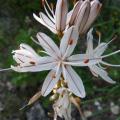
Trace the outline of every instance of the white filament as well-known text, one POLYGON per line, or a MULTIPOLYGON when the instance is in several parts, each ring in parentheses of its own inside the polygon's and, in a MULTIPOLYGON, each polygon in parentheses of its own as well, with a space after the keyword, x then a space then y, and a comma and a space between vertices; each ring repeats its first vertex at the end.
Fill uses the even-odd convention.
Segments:
POLYGON ((108 66, 115 67, 120 67, 120 65, 111 64, 106 62, 104 62, 102 61, 101 63, 108 66))
POLYGON ((109 54, 103 56, 100 58, 105 58, 116 54, 120 52, 120 50, 113 52, 109 54))
POLYGON ((3 69, 0 68, 0 72, 4 71, 8 71, 12 69, 11 68, 7 68, 3 69))

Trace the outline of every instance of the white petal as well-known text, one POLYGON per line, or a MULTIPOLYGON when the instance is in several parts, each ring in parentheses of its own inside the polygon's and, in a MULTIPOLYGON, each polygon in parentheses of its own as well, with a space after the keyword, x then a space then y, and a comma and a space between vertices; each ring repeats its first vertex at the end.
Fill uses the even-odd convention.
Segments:
POLYGON ((100 62, 102 60, 98 58, 95 58, 89 59, 87 55, 85 54, 78 54, 70 56, 67 60, 68 61, 63 63, 67 65, 78 66, 88 66, 96 64, 100 62))
POLYGON ((49 29, 54 33, 56 34, 57 32, 55 28, 55 24, 50 21, 50 20, 45 14, 41 13, 40 12, 40 17, 39 17, 35 14, 33 14, 33 17, 39 22, 43 25, 47 27, 49 29))
POLYGON ((87 59, 87 55, 85 54, 77 54, 73 55, 67 58, 67 61, 74 62, 75 62, 78 61, 76 62, 81 61, 85 61, 83 60, 87 59))
POLYGON ((39 60, 39 62, 34 61, 24 62, 17 66, 11 66, 11 67, 14 71, 21 72, 35 72, 47 70, 53 69, 56 65, 56 62, 53 58, 49 57, 41 57, 39 60))
POLYGON ((71 91, 72 92, 77 96, 81 97, 82 98, 86 97, 85 96, 85 91, 83 83, 81 79, 77 74, 70 66, 66 66, 65 70, 66 68, 66 80, 68 84, 68 86, 71 91))
POLYGON ((78 35, 78 33, 77 29, 74 27, 69 28, 68 30, 64 35, 61 41, 60 48, 60 49, 62 56, 66 57, 70 56, 74 49, 77 43, 79 33, 78 35))
POLYGON ((59 81, 61 75, 61 69, 60 68, 58 74, 56 75, 56 72, 53 70, 49 72, 49 73, 46 78, 43 84, 41 92, 43 96, 47 96, 52 91, 56 84, 57 84, 57 82, 59 81), (56 76, 55 75, 56 75, 56 76))
POLYGON ((87 53, 89 58, 93 57, 93 37, 92 33, 93 29, 94 28, 90 29, 87 35, 87 53))
POLYGON ((56 11, 55 12, 56 26, 57 30, 61 32, 65 30, 67 15, 68 9, 67 0, 57 0, 56 11))
POLYGON ((34 54, 31 52, 24 49, 20 50, 17 50, 13 51, 14 56, 13 54, 14 58, 16 58, 14 57, 21 59, 19 60, 23 61, 23 63, 33 61, 38 62, 41 57, 39 57, 36 53, 34 54))
POLYGON ((90 68, 93 72, 97 74, 106 81, 113 84, 116 83, 116 82, 111 79, 108 75, 108 73, 104 70, 95 65, 91 66, 90 67, 90 68))
POLYGON ((58 47, 57 46, 50 37, 49 37, 45 34, 40 32, 37 34, 37 38, 40 44, 46 51, 50 56, 57 58, 59 55, 60 57, 60 52, 58 47))
POLYGON ((105 45, 108 43, 102 43, 98 45, 94 50, 94 55, 95 57, 99 57, 104 53, 108 46, 109 45, 105 45))
POLYGON ((34 49, 28 45, 24 43, 23 43, 21 44, 20 45, 20 49, 24 49, 31 52, 32 53, 37 57, 41 57, 39 56, 38 55, 34 50, 34 49))

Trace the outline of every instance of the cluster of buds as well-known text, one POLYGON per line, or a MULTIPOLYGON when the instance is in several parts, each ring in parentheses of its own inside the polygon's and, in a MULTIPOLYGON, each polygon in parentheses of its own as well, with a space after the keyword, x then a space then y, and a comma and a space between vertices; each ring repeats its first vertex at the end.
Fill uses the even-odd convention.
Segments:
POLYGON ((56 120, 58 116, 67 120, 72 120, 71 113, 71 104, 73 103, 78 109, 81 114, 79 104, 75 98, 84 98, 86 95, 85 89, 81 78, 71 66, 84 67, 88 67, 93 75, 98 78, 99 76, 109 83, 116 83, 108 75, 107 71, 101 65, 116 67, 120 67, 120 65, 114 65, 103 61, 103 58, 107 58, 120 52, 120 50, 111 53, 106 55, 103 55, 108 46, 114 39, 107 43, 101 41, 101 35, 99 34, 98 46, 94 49, 93 37, 92 33, 93 29, 89 29, 91 25, 95 20, 99 13, 102 5, 98 0, 80 0, 76 2, 72 10, 68 13, 68 5, 67 0, 57 0, 55 12, 53 7, 49 6, 47 0, 43 0, 43 5, 47 15, 41 12, 39 13, 39 17, 33 13, 34 18, 54 33, 61 37, 60 46, 57 46, 54 41, 50 37, 40 31, 36 36, 37 40, 32 40, 36 43, 42 47, 44 50, 43 52, 46 54, 43 56, 38 55, 30 46, 24 43, 20 44, 20 49, 13 51, 13 58, 17 63, 17 65, 12 65, 11 68, 5 70, 11 69, 17 72, 37 72, 49 70, 50 71, 47 76, 43 84, 42 89, 31 98, 28 105, 32 104, 42 96, 46 96, 53 91, 54 95, 50 98, 55 101, 53 107, 55 113, 54 116, 54 120, 56 120), (86 44, 87 42, 86 52, 82 54, 72 54, 77 44, 79 36, 85 34, 88 30, 86 44))
POLYGON ((102 4, 98 1, 100 0, 91 0, 93 1, 88 0, 82 1, 84 0, 80 0, 75 4, 73 9, 68 12, 68 5, 67 0, 58 0, 57 3, 56 8, 54 13, 53 7, 50 7, 47 1, 48 0, 43 0, 43 5, 47 15, 41 12, 39 14, 39 18, 37 15, 33 14, 34 18, 39 22, 45 26, 53 32, 53 33, 58 34, 64 34, 64 32, 68 30, 73 25, 77 27, 80 35, 83 34, 85 34, 88 30, 93 22, 94 22, 100 11, 102 4))

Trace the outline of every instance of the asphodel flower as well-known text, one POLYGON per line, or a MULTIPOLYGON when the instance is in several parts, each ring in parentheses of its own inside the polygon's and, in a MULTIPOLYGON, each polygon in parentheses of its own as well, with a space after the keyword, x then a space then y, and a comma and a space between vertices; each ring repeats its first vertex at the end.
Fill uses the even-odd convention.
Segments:
POLYGON ((40 12, 39 14, 39 18, 37 15, 33 14, 34 18, 39 22, 45 26, 53 32, 53 33, 58 34, 63 34, 64 29, 65 31, 66 25, 67 15, 68 11, 68 7, 67 0, 57 0, 56 9, 54 14, 54 11, 49 5, 47 1, 48 0, 43 0, 44 4, 43 3, 45 11, 47 15, 47 17, 44 13, 40 12))
POLYGON ((58 116, 65 119, 66 120, 71 120, 72 119, 71 114, 72 110, 71 112, 71 106, 70 95, 70 91, 69 93, 68 89, 64 88, 59 88, 61 89, 58 89, 57 93, 59 94, 59 98, 57 99, 53 105, 54 113, 54 120, 57 120, 57 116, 58 116))
POLYGON ((117 83, 111 79, 108 75, 107 71, 105 71, 105 68, 101 66, 101 64, 106 66, 119 67, 120 67, 120 65, 116 65, 108 63, 102 60, 105 58, 109 57, 118 53, 120 53, 120 50, 118 50, 114 52, 104 55, 102 55, 108 47, 108 45, 114 40, 109 41, 111 42, 106 43, 104 42, 100 43, 100 35, 99 38, 99 42, 97 47, 95 48, 93 48, 93 40, 92 29, 88 32, 87 39, 87 49, 86 54, 82 54, 74 55, 69 58, 69 61, 72 60, 72 63, 68 63, 75 66, 88 66, 93 75, 97 77, 99 76, 105 80, 106 81, 110 83, 117 83), (92 64, 89 63, 93 62, 92 63, 92 64), (78 61, 80 62, 75 62, 78 61))
MULTIPOLYGON (((62 39, 61 38, 60 48, 54 43, 52 39, 45 34, 40 32, 37 35, 38 42, 37 43, 46 51, 44 51, 47 55, 48 56, 40 57, 33 51, 33 49, 28 46, 24 44, 21 44, 20 46, 20 50, 16 50, 12 53, 14 53, 13 57, 18 64, 17 66, 12 66, 12 69, 18 72, 34 72, 46 70, 50 70, 50 71, 45 80, 42 87, 41 93, 43 96, 47 96, 53 89, 60 79, 62 74, 66 83, 71 92, 77 96, 81 97, 81 98, 85 97, 85 92, 82 80, 81 79, 77 73, 75 72, 71 66, 72 63, 73 64, 71 59, 69 60, 70 57, 77 43, 79 33, 75 27, 72 27, 68 29, 68 30, 64 35, 62 39), (69 61, 71 63, 68 65, 69 61)), ((76 62, 80 62, 78 61, 76 60, 76 62)))
POLYGON ((67 24, 69 24, 69 26, 76 25, 78 27, 79 33, 79 34, 83 34, 87 32, 91 25, 95 20, 99 13, 102 5, 99 1, 100 0, 95 0, 89 1, 91 0, 86 0, 82 1, 84 0, 79 0, 75 5, 73 9, 74 10, 72 10, 68 13, 68 17, 67 24))

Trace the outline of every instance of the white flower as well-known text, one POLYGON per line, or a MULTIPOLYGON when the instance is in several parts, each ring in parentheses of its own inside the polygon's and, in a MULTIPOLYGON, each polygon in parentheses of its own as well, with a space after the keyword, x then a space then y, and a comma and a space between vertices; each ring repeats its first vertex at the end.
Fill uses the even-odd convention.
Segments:
POLYGON ((87 66, 91 69, 90 70, 94 76, 98 77, 99 75, 102 78, 106 81, 110 83, 115 83, 115 81, 114 81, 109 77, 107 72, 103 69, 106 69, 102 67, 101 64, 109 66, 118 67, 120 67, 120 65, 116 65, 110 64, 104 61, 103 62, 103 58, 106 58, 111 56, 120 52, 120 50, 116 51, 106 55, 102 55, 105 51, 107 48, 109 44, 110 43, 111 43, 112 39, 111 41, 107 43, 100 43, 100 38, 99 36, 99 41, 98 45, 94 50, 93 45, 93 40, 92 29, 88 32, 87 39, 87 49, 86 54, 82 54, 74 55, 69 58, 69 62, 71 60, 72 62, 66 64, 70 64, 76 66, 87 66), (78 61, 80 62, 75 62, 78 61))
POLYGON ((82 34, 86 33, 89 28, 93 22, 94 22, 100 11, 102 4, 98 1, 100 0, 92 0, 90 3, 90 0, 84 0, 86 1, 80 0, 79 0, 75 5, 73 9, 73 10, 70 11, 68 15, 69 16, 68 18, 68 22, 69 26, 76 25, 78 28, 80 34, 82 34))
MULTIPOLYGON (((61 74, 63 75, 66 83, 67 83, 68 87, 72 93, 73 92, 76 96, 83 97, 81 98, 85 97, 85 92, 83 84, 81 79, 73 69, 72 68, 70 63, 68 66, 67 64, 69 62, 69 59, 68 59, 71 55, 77 43, 78 37, 78 31, 73 27, 72 27, 68 29, 68 30, 64 35, 61 41, 60 46, 60 50, 58 47, 53 41, 53 40, 43 33, 39 32, 37 35, 38 41, 39 41, 38 43, 46 52, 49 56, 41 57, 40 57, 28 46, 23 44, 20 46, 20 50, 17 50, 12 53, 16 54, 13 56, 17 63, 19 63, 19 65, 17 66, 12 66, 12 69, 19 72, 33 72, 47 70, 51 70, 47 76, 43 84, 42 90, 41 91, 43 96, 45 96, 49 94, 55 86, 59 80, 61 76, 61 74)), ((72 60, 70 60, 70 61, 72 64, 72 60)), ((77 60, 76 62, 78 62, 77 60)), ((74 63, 74 60, 73 61, 74 63)))
POLYGON ((49 5, 47 1, 48 0, 44 0, 44 8, 46 12, 47 16, 43 13, 41 12, 39 13, 39 17, 34 14, 33 15, 36 20, 48 28, 54 33, 62 34, 62 33, 65 29, 66 28, 66 24, 68 9, 67 0, 57 0, 56 9, 54 14, 54 12, 49 5), (49 10, 46 9, 48 8, 49 10), (50 14, 49 12, 50 10, 50 14))
POLYGON ((59 90, 57 91, 59 95, 58 101, 57 99, 53 105, 53 108, 55 113, 54 114, 54 120, 57 120, 57 116, 58 116, 65 119, 66 120, 71 120, 72 119, 71 114, 71 106, 70 95, 69 97, 70 91, 69 93, 68 89, 64 88, 59 88, 61 89, 57 89, 59 90))

